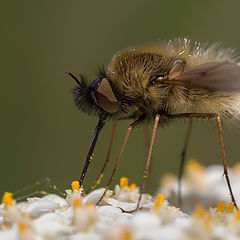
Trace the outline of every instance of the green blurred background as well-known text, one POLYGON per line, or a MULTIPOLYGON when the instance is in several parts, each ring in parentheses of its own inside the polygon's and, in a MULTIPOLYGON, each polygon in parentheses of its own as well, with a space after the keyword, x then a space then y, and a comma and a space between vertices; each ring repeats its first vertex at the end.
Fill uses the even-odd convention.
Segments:
MULTIPOLYGON (((181 1, 177 0, 169 1, 145 1, 141 0, 121 1, 89 1, 73 0, 69 1, 57 0, 26 1, 6 1, 1 3, 1 96, 1 155, 0 194, 4 191, 14 191, 48 177, 62 190, 69 186, 72 180, 78 179, 91 141, 97 118, 85 115, 76 108, 72 99, 71 89, 76 83, 63 73, 67 70, 77 75, 83 73, 92 81, 96 76, 96 72, 99 66, 107 65, 113 55, 118 51, 129 46, 156 41, 160 39, 170 39, 187 36, 194 40, 211 43, 220 42, 225 46, 240 49, 240 38, 239 17, 240 1, 181 1)), ((158 187, 160 176, 169 171, 176 173, 179 165, 180 155, 186 130, 186 123, 179 121, 167 128, 158 130, 150 176, 147 183, 147 191, 152 192, 158 187)), ((221 163, 220 153, 218 145, 217 131, 214 124, 199 121, 194 126, 187 158, 195 157, 204 165, 221 163)), ((141 127, 133 131, 124 153, 114 183, 118 182, 121 176, 128 176, 132 182, 140 183, 146 155, 143 130, 141 127)), ((92 183, 104 160, 113 122, 109 122, 101 134, 87 180, 88 185, 92 183)), ((233 128, 224 127, 223 131, 229 166, 239 161, 239 145, 240 135, 239 131, 233 128)), ((102 185, 105 183, 118 153, 129 122, 121 122, 118 127, 110 164, 102 185)))

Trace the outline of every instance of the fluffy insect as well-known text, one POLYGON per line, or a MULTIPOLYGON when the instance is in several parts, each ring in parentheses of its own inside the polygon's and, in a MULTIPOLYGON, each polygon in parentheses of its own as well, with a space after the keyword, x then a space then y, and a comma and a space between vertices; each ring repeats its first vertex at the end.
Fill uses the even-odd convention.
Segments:
MULTIPOLYGON (((237 207, 231 187, 228 175, 221 126, 221 117, 226 118, 229 122, 240 117, 240 67, 237 62, 234 52, 230 49, 222 49, 215 45, 213 46, 203 47, 198 43, 192 43, 187 39, 176 39, 178 40, 136 47, 131 47, 119 52, 114 56, 106 69, 102 71, 96 79, 91 83, 87 83, 83 76, 79 81, 73 74, 68 73, 78 84, 73 90, 74 101, 80 110, 90 115, 95 115, 99 117, 99 121, 95 130, 95 134, 80 178, 80 185, 84 184, 83 183, 98 136, 106 121, 110 119, 131 119, 134 121, 129 126, 119 155, 116 161, 115 166, 106 188, 107 190, 113 178, 129 135, 132 128, 145 121, 154 123, 147 161, 145 165, 143 181, 141 187, 141 193, 139 199, 137 208, 139 208, 141 197, 149 170, 151 155, 155 137, 156 129, 158 125, 162 126, 170 121, 178 119, 189 119, 189 125, 182 153, 181 165, 179 175, 179 188, 180 190, 181 179, 185 156, 193 120, 199 118, 215 119, 217 124, 222 157, 224 172, 232 200, 237 209, 237 207)), ((107 158, 104 166, 99 176, 103 173, 106 164, 109 158, 107 158)), ((113 136, 110 144, 112 144, 113 136)))

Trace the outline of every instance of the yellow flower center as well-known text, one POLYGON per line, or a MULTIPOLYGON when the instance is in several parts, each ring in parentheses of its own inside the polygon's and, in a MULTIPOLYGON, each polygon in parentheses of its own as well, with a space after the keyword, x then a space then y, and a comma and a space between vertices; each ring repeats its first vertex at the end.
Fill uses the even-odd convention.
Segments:
POLYGON ((219 202, 216 212, 223 212, 221 213, 225 212, 226 208, 226 203, 224 202, 219 202))
POLYGON ((204 217, 206 212, 204 208, 202 207, 204 206, 198 206, 195 208, 194 215, 195 216, 199 218, 200 218, 204 217))
POLYGON ((154 201, 154 210, 160 209, 158 208, 164 203, 165 199, 165 198, 164 194, 158 194, 154 201))
POLYGON ((234 212, 234 209, 235 207, 233 203, 229 203, 228 206, 227 214, 228 212, 230 214, 234 212))
POLYGON ((125 228, 124 227, 122 234, 122 239, 125 240, 133 240, 133 235, 131 231, 129 230, 131 229, 125 228))
POLYGON ((235 221, 239 221, 240 219, 240 210, 238 210, 236 216, 235 217, 235 221))
POLYGON ((73 192, 75 190, 79 191, 80 186, 79 181, 73 181, 71 185, 72 187, 73 192))
POLYGON ((135 183, 131 183, 129 187, 131 191, 135 189, 137 188, 135 187, 137 187, 135 183))
POLYGON ((195 160, 191 159, 193 160, 190 160, 187 164, 186 168, 188 172, 193 173, 193 172, 203 174, 205 170, 206 169, 195 160))
POLYGON ((5 192, 2 198, 2 203, 6 204, 4 205, 8 205, 12 206, 13 204, 13 194, 9 192, 5 192))
POLYGON ((18 226, 20 232, 22 232, 22 233, 26 231, 28 227, 27 224, 23 223, 19 223, 18 226))
POLYGON ((86 203, 86 207, 88 208, 92 208, 94 205, 91 203, 86 203))
POLYGON ((122 177, 120 180, 120 187, 121 189, 128 186, 128 178, 126 177, 122 177))
POLYGON ((76 208, 81 206, 81 200, 79 199, 74 199, 73 202, 73 206, 76 208))

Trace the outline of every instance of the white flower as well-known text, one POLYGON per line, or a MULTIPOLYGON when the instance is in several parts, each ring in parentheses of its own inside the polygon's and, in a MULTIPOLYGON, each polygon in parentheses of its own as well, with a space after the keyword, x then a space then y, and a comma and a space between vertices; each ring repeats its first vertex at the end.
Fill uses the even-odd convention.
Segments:
POLYGON ((49 213, 42 215, 42 216, 34 221, 34 226, 38 235, 44 238, 49 239, 57 239, 61 237, 70 235, 70 234, 74 233, 75 230, 73 226, 69 225, 66 225, 63 219, 58 214, 54 213, 49 213))
MULTIPOLYGON (((185 212, 189 213, 192 212, 195 206, 200 204, 206 207, 216 207, 219 201, 224 201, 228 203, 231 201, 225 177, 223 174, 223 167, 220 165, 216 165, 205 168, 198 163, 194 160, 190 160, 186 167, 186 173, 183 177, 182 182, 182 204, 181 209, 185 212)), ((177 205, 178 187, 178 181, 176 177, 172 175, 168 174, 162 180, 162 185, 158 191, 164 194, 171 204, 177 205)), ((237 202, 240 202, 240 190, 239 186, 240 178, 240 167, 235 167, 232 172, 230 168, 228 170, 232 188, 237 202)))
POLYGON ((32 201, 25 207, 24 212, 28 214, 31 217, 36 218, 46 213, 47 213, 51 212, 55 210, 59 207, 58 204, 51 201, 39 198, 35 198, 34 201, 32 201))
MULTIPOLYGON (((99 188, 101 189, 97 189, 91 192, 83 198, 83 202, 84 204, 87 203, 97 204, 97 203, 102 196, 105 190, 105 188, 99 188)), ((100 203, 99 205, 104 205, 108 198, 112 195, 113 191, 107 190, 106 194, 104 198, 100 203)))
MULTIPOLYGON (((97 189, 85 196, 82 196, 82 191, 77 180, 72 183, 72 190, 66 190, 67 195, 66 199, 60 197, 56 195, 50 194, 40 198, 30 198, 25 202, 17 203, 12 197, 11 193, 4 194, 3 202, 0 206, 0 240, 51 240, 55 239, 64 240, 157 240, 161 239, 168 240, 190 240, 195 239, 214 240, 218 239, 235 240, 240 239, 240 211, 237 211, 232 203, 219 202, 217 206, 207 210, 202 207, 197 207, 193 213, 188 215, 184 213, 179 209, 169 204, 162 193, 157 195, 154 199, 149 194, 143 194, 139 212, 135 211, 139 197, 139 188, 134 184, 128 185, 128 178, 122 178, 119 185, 115 186, 114 191, 108 190, 99 207, 95 205, 102 196, 105 189, 97 189)), ((222 187, 217 188, 218 175, 220 171, 219 167, 214 167, 205 169, 193 163, 190 173, 184 178, 185 192, 184 204, 192 204, 194 196, 204 201, 210 199, 214 196, 216 200, 223 189, 222 187), (215 190, 209 192, 209 186, 215 186, 215 190), (199 184, 199 186, 194 187, 194 184, 199 184)), ((176 183, 171 176, 170 181, 166 181, 164 187, 167 193, 173 191, 172 186, 176 183)), ((234 172, 233 179, 239 179, 235 175, 240 173, 237 168, 234 172)))
MULTIPOLYGON (((107 203, 114 207, 117 207, 121 209, 126 212, 128 212, 135 211, 137 207, 138 202, 140 193, 139 191, 139 187, 138 187, 134 184, 132 184, 128 185, 128 180, 125 176, 120 179, 120 186, 118 185, 115 186, 113 197, 107 198, 107 203)), ((142 208, 148 208, 148 210, 151 206, 151 201, 152 197, 148 194, 142 194, 140 205, 139 207, 142 208)))

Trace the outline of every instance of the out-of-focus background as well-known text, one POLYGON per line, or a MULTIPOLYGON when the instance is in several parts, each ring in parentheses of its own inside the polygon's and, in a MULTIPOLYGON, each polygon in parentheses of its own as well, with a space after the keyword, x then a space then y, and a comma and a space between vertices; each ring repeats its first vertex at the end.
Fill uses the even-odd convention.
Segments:
MULTIPOLYGON (((0 22, 1 26, 1 103, 0 184, 0 195, 5 191, 15 191, 48 177, 63 191, 72 181, 79 178, 93 134, 97 121, 96 117, 88 116, 79 111, 74 105, 71 92, 76 83, 63 72, 68 71, 77 75, 83 73, 92 81, 95 77, 99 66, 107 65, 111 58, 117 51, 130 46, 161 40, 187 36, 191 39, 209 43, 220 42, 227 47, 232 47, 240 50, 239 1, 220 1, 216 0, 208 1, 146 1, 142 0, 120 1, 87 1, 75 0, 69 1, 57 0, 25 1, 6 1, 1 4, 0 22)), ((179 121, 164 129, 158 129, 150 176, 147 182, 146 191, 153 193, 159 184, 160 177, 167 172, 177 173, 180 159, 180 154, 186 130, 186 123, 179 121)), ((200 121, 194 125, 187 158, 195 158, 205 165, 221 163, 216 125, 200 121)), ((128 176, 132 182, 140 183, 146 158, 143 129, 141 127, 133 131, 124 153, 114 181, 118 183, 120 176, 128 176)), ((106 154, 113 122, 109 122, 106 126, 101 135, 96 148, 94 158, 87 179, 87 184, 91 185, 102 165, 106 154)), ((240 160, 240 151, 239 146, 240 134, 238 130, 224 126, 223 130, 228 162, 230 166, 240 160)), ((107 180, 119 150, 129 121, 119 123, 110 164, 103 180, 103 186, 107 180)))

